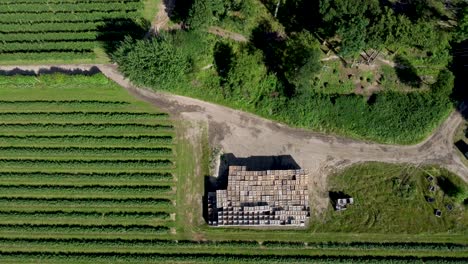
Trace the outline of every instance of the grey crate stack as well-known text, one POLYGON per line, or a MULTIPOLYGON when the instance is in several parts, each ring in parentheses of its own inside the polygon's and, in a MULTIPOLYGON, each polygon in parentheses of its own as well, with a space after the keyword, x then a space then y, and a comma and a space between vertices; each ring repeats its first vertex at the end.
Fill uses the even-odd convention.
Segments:
POLYGON ((229 166, 228 185, 227 190, 219 190, 208 194, 209 224, 215 226, 242 226, 246 225, 259 226, 279 226, 283 225, 296 226, 304 226, 307 222, 309 218, 309 209, 308 176, 306 170, 278 170, 256 171, 248 171, 245 166, 229 166))

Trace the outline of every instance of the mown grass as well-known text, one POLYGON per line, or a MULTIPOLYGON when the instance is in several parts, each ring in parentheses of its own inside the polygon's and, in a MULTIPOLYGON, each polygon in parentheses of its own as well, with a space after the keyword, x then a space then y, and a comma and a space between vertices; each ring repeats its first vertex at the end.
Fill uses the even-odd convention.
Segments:
POLYGON ((416 168, 408 165, 393 165, 377 163, 373 163, 354 166, 337 175, 330 177, 329 184, 329 192, 340 192, 355 198, 355 204, 350 206, 346 211, 336 212, 330 206, 325 215, 313 219, 313 230, 323 232, 380 233, 399 234, 442 233, 456 233, 468 235, 468 215, 467 208, 457 196, 468 198, 468 186, 458 177, 443 169, 435 167, 420 167, 416 168), (443 212, 440 218, 435 216, 434 212, 437 208, 443 212), (442 178, 454 185, 447 187, 442 183, 442 178), (436 199, 431 203, 427 201, 428 197, 436 199), (429 186, 434 186, 436 191, 430 191, 429 186), (454 209, 448 210, 447 205, 452 205, 454 209), (427 180, 429 176, 434 177, 433 181, 427 180), (457 194, 450 194, 453 190, 457 194))

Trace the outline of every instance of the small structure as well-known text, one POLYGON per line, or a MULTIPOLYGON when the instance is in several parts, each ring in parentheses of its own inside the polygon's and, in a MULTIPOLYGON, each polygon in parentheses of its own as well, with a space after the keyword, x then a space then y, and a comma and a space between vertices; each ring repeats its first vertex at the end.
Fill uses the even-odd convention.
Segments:
POLYGON ((212 226, 306 226, 310 215, 309 207, 308 175, 305 170, 278 170, 256 171, 247 171, 246 166, 230 166, 228 176, 228 185, 226 190, 220 190, 208 193, 208 224, 212 226))
POLYGON ((431 176, 427 176, 427 180, 431 182, 435 179, 431 176))
POLYGON ((352 204, 354 203, 354 199, 352 198, 345 198, 343 199, 338 199, 336 203, 335 210, 340 211, 346 210, 348 204, 352 204))
POLYGON ((434 192, 436 189, 434 185, 430 185, 432 186, 429 186, 428 190, 429 188, 429 191, 434 192))
POLYGON ((435 216, 440 217, 441 217, 442 213, 439 209, 435 209, 434 214, 435 212, 435 216))
POLYGON ((435 201, 435 198, 432 197, 428 197, 426 198, 427 202, 432 203, 435 201))

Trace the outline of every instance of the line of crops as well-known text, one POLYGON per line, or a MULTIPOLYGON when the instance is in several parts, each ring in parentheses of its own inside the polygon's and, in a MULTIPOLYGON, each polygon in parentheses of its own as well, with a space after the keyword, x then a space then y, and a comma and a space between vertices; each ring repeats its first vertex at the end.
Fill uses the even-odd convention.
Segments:
POLYGON ((157 169, 172 168, 173 162, 168 159, 108 159, 110 160, 102 159, 65 159, 61 160, 57 159, 8 159, 2 158, 0 161, 0 169, 4 170, 7 169, 22 169, 26 168, 31 169, 65 169, 69 170, 74 169, 101 169, 112 168, 113 170, 120 169, 138 169, 142 170, 147 169, 157 169))
POLYGON ((53 219, 60 219, 67 218, 80 220, 81 219, 99 219, 103 220, 108 219, 124 219, 128 220, 143 219, 149 219, 153 220, 155 219, 166 220, 170 218, 170 214, 166 212, 156 212, 122 211, 99 212, 95 211, 90 211, 86 212, 80 211, 65 211, 61 210, 49 211, 25 211, 11 210, 9 211, 0 211, 0 221, 5 218, 17 217, 23 220, 32 219, 42 218, 53 219))
MULTIPOLYGON (((25 248, 32 245, 37 246, 51 247, 58 248, 56 247, 80 248, 78 249, 103 247, 110 248, 130 248, 134 249, 143 248, 166 248, 170 247, 181 248, 219 248, 228 249, 233 248, 241 249, 245 248, 256 249, 254 248, 262 249, 261 245, 256 241, 204 241, 182 240, 141 239, 97 239, 75 238, 58 239, 54 238, 43 238, 39 239, 33 238, 0 238, 0 243, 12 243, 16 246, 24 245, 25 248)), ((376 250, 384 248, 390 250, 406 250, 410 251, 425 250, 452 251, 458 251, 467 249, 466 245, 448 243, 444 244, 430 243, 364 243, 349 243, 335 243, 330 247, 331 243, 313 243, 307 248, 322 249, 364 250, 376 250)), ((296 248, 285 246, 280 249, 288 250, 296 248)))
POLYGON ((0 118, 4 119, 9 117, 7 116, 16 116, 14 117, 23 116, 31 116, 36 117, 36 115, 45 116, 70 116, 75 117, 75 115, 80 115, 88 117, 92 117, 96 115, 101 115, 106 117, 106 118, 114 116, 121 116, 126 118, 131 117, 133 118, 138 117, 150 117, 154 118, 163 117, 167 117, 168 115, 167 113, 157 112, 158 113, 144 112, 133 112, 125 111, 127 112, 122 111, 118 112, 119 111, 111 111, 113 112, 107 111, 62 111, 58 112, 58 111, 53 112, 49 111, 35 111, 21 112, 15 111, 17 112, 0 112, 0 118))
POLYGON ((132 182, 132 180, 139 183, 143 182, 162 181, 169 181, 173 179, 171 172, 154 172, 150 173, 140 172, 128 173, 120 172, 114 173, 110 172, 106 173, 97 173, 93 172, 89 173, 57 172, 48 172, 35 171, 27 173, 19 172, 0 172, 0 180, 5 183, 9 180, 15 180, 20 181, 24 179, 30 182, 37 182, 41 180, 45 181, 49 180, 56 181, 63 183, 69 181, 85 182, 94 181, 99 182, 103 184, 107 182, 114 183, 115 181, 128 182, 132 182))
POLYGON ((93 41, 57 41, 53 42, 19 42, 4 44, 0 44, 0 52, 5 53, 22 52, 26 52, 53 51, 75 51, 79 52, 86 51, 92 51, 96 47, 96 43, 93 41))
POLYGON ((7 14, 15 14, 22 13, 27 16, 30 14, 34 14, 47 13, 50 15, 54 15, 60 13, 69 13, 74 14, 74 13, 103 12, 109 12, 125 10, 130 11, 135 11, 142 7, 140 2, 129 2, 125 3, 115 2, 111 4, 107 3, 91 2, 86 3, 63 3, 52 5, 51 4, 45 5, 42 3, 17 3, 4 6, 0 9, 0 15, 7 14))
POLYGON ((4 224, 0 223, 0 231, 7 232, 11 231, 28 233, 29 232, 47 232, 54 233, 61 232, 70 233, 72 232, 89 233, 103 232, 108 233, 125 233, 129 232, 154 233, 162 233, 166 232, 170 229, 165 226, 141 225, 91 225, 69 224, 56 224, 52 223, 50 224, 4 224))
POLYGON ((16 106, 20 106, 23 104, 29 106, 31 105, 29 104, 51 104, 56 105, 56 104, 79 105, 85 104, 94 105, 129 105, 130 103, 131 102, 123 101, 117 101, 91 100, 0 100, 0 107, 4 104, 12 104, 16 106))
POLYGON ((0 144, 7 145, 58 145, 62 146, 79 145, 102 146, 132 146, 136 147, 140 146, 167 145, 172 143, 173 137, 169 135, 101 135, 69 135, 0 135, 0 144))
POLYGON ((96 59, 96 55, 93 51, 77 52, 67 52, 61 51, 63 52, 50 52, 44 53, 32 52, 26 53, 22 52, 10 53, 0 53, 0 61, 15 61, 20 60, 31 61, 44 60, 53 58, 57 60, 71 61, 75 60, 79 60, 84 61, 88 60, 90 61, 96 59))
POLYGON ((77 262, 82 263, 86 262, 101 263, 204 263, 254 263, 265 264, 288 263, 366 263, 384 264, 386 263, 399 264, 419 263, 422 264, 441 264, 445 263, 458 264, 465 264, 468 260, 468 258, 444 257, 439 257, 387 256, 383 257, 375 256, 348 256, 344 254, 337 256, 316 255, 318 256, 296 255, 292 256, 270 255, 227 254, 205 253, 187 253, 179 252, 178 254, 166 253, 129 253, 107 252, 90 252, 86 253, 78 252, 28 252, 27 250, 15 251, 8 251, 2 250, 0 253, 0 259, 27 260, 40 260, 41 263, 47 263, 46 260, 53 260, 67 262, 77 262))
POLYGON ((60 215, 62 214, 48 216, 30 215, 0 215, 0 223, 5 224, 27 224, 36 225, 53 223, 62 225, 65 224, 96 225, 126 225, 130 224, 137 225, 151 225, 168 226, 172 225, 172 220, 169 218, 164 219, 156 217, 140 215, 139 217, 128 216, 126 217, 109 216, 105 215, 90 217, 92 216, 66 215, 60 215))
POLYGON ((172 207, 172 203, 170 199, 162 198, 130 198, 126 199, 120 198, 94 198, 90 197, 86 198, 52 198, 30 197, 0 197, 0 208, 7 208, 11 209, 26 208, 36 211, 37 210, 56 210, 71 209, 83 211, 96 211, 97 208, 108 208, 108 211, 125 211, 129 209, 134 210, 147 209, 160 211, 160 208, 168 208, 172 207))
POLYGON ((94 185, 79 186, 47 185, 0 185, 0 197, 36 197, 47 198, 51 197, 64 198, 78 198, 82 197, 87 198, 98 198, 102 197, 111 198, 124 198, 133 197, 137 198, 158 197, 170 195, 172 191, 171 186, 116 186, 94 185))
POLYGON ((84 32, 75 33, 65 32, 50 32, 44 33, 40 32, 34 33, 14 33, 4 34, 0 33, 0 42, 29 42, 50 41, 57 41, 61 40, 63 41, 70 40, 74 41, 81 40, 95 40, 99 36, 100 32, 92 32, 86 31, 84 32))
POLYGON ((165 131, 170 130, 174 127, 168 124, 152 124, 130 123, 0 123, 0 132, 8 133, 17 132, 28 132, 32 130, 36 132, 43 132, 50 133, 53 131, 68 132, 66 133, 75 132, 84 132, 113 133, 125 131, 127 133, 133 132, 144 133, 150 133, 158 130, 165 131))
POLYGON ((60 147, 35 147, 21 146, 23 147, 7 146, 4 147, 0 146, 0 156, 11 156, 26 157, 31 156, 46 155, 50 157, 55 157, 70 156, 74 157, 97 156, 111 157, 118 156, 136 157, 147 156, 167 156, 172 154, 172 149, 168 147, 95 147, 66 147, 68 146, 60 147))
POLYGON ((112 24, 114 25, 109 25, 108 21, 77 22, 38 22, 34 24, 30 24, 26 27, 22 24, 9 24, 8 27, 0 28, 0 33, 16 34, 17 33, 29 33, 33 34, 48 33, 76 33, 91 32, 96 34, 101 37, 107 35, 107 33, 118 32, 119 29, 128 32, 132 27, 131 23, 126 19, 112 19, 112 24), (106 30, 105 34, 98 34, 105 28, 106 30))
POLYGON ((125 121, 134 123, 135 122, 150 123, 159 122, 167 117, 156 113, 139 114, 141 113, 115 113, 111 112, 105 113, 99 113, 95 112, 91 113, 82 112, 70 113, 67 112, 59 113, 0 113, 0 122, 4 122, 6 123, 15 121, 18 122, 23 121, 40 120, 43 122, 66 122, 72 120, 75 122, 98 122, 102 121, 111 122, 119 121, 120 122, 125 121))

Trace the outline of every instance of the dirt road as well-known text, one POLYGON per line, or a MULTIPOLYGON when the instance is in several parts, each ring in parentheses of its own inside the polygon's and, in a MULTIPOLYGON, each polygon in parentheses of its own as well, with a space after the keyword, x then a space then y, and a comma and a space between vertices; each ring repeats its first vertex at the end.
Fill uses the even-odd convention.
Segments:
MULTIPOLYGON (((300 129, 296 129, 243 112, 191 98, 164 93, 160 93, 135 87, 118 72, 115 65, 53 65, 55 69, 69 70, 78 69, 85 71, 97 67, 108 77, 123 86, 131 93, 171 113, 173 117, 195 122, 203 122, 207 124, 211 145, 222 149, 226 153, 232 153, 237 157, 291 155, 298 165, 311 171, 311 182, 320 189, 325 188, 327 174, 337 168, 360 162, 375 161, 395 163, 428 164, 438 164, 445 167, 460 176, 464 181, 468 182, 468 169, 463 164, 454 149, 453 138, 456 129, 463 121, 463 117, 457 112, 453 112, 431 137, 416 145, 408 146, 386 145, 354 140, 336 136, 326 135, 300 129)), ((19 68, 24 71, 38 72, 39 70, 50 69, 52 66, 0 66, 0 71, 9 71, 19 68)), ((317 192, 317 199, 326 202, 323 193, 317 192)))

